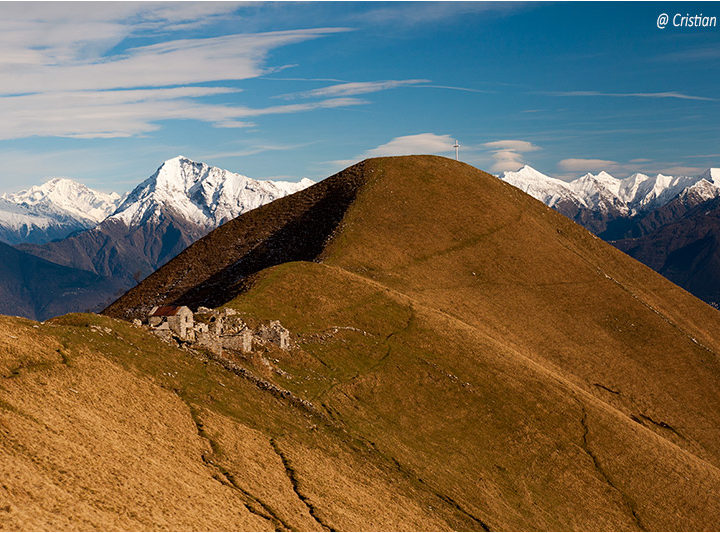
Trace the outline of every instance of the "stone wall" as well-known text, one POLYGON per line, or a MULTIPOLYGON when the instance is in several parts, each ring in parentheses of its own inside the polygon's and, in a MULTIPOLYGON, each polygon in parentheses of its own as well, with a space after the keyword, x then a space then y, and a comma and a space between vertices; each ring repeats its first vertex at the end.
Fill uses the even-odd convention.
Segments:
POLYGON ((251 330, 247 329, 235 335, 228 335, 222 336, 219 340, 223 349, 233 350, 248 353, 252 351, 252 344, 253 336, 251 330))

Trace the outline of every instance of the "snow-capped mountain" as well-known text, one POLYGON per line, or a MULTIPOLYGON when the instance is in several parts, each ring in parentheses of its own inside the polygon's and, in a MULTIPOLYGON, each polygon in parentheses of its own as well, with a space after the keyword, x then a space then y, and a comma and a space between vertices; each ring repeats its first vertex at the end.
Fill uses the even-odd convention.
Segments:
POLYGON ((307 178, 297 182, 258 180, 178 156, 163 163, 154 174, 131 192, 110 218, 124 223, 129 227, 139 226, 150 220, 156 220, 170 212, 186 221, 208 230, 216 227, 248 211, 286 195, 299 191, 315 183, 307 178))
POLYGON ((16 244, 20 242, 45 242, 52 239, 51 235, 63 236, 63 227, 51 218, 35 214, 25 207, 13 203, 0 197, 0 241, 12 244, 16 244))
POLYGON ((720 168, 709 168, 699 177, 710 182, 720 186, 720 168))
MULTIPOLYGON (((23 221, 22 217, 29 211, 44 213, 48 223, 63 215, 76 220, 85 214, 88 226, 62 239, 40 245, 25 240, 15 248, 55 264, 92 274, 89 279, 106 280, 101 284, 95 284, 89 293, 84 276, 75 276, 79 284, 73 288, 74 294, 82 295, 82 308, 104 306, 216 227, 250 210, 314 184, 310 179, 304 179, 296 183, 280 181, 256 180, 179 156, 164 162, 153 174, 122 199, 116 195, 102 195, 68 180, 56 180, 0 200, 0 217, 4 206, 13 221, 23 221)), ((71 298, 54 303, 53 314, 76 310, 78 302, 71 298)))
POLYGON ((589 173, 569 183, 568 186, 573 192, 580 203, 586 208, 602 212, 616 212, 625 215, 629 213, 630 209, 626 202, 620 196, 621 182, 606 172, 601 172, 595 175, 589 173))
POLYGON ((42 185, 15 193, 7 193, 0 196, 0 240, 13 244, 25 242, 39 244, 62 238, 72 233, 93 227, 103 220, 116 209, 121 199, 119 195, 98 192, 72 180, 64 178, 55 178, 42 185))
POLYGON ((516 171, 509 171, 502 173, 499 177, 503 180, 520 189, 551 207, 562 201, 568 201, 579 202, 578 197, 570 186, 568 182, 548 176, 527 165, 516 171))
POLYGON ((178 156, 163 163, 153 174, 134 189, 109 217, 93 228, 41 246, 24 244, 20 248, 50 261, 66 266, 90 271, 101 276, 124 280, 128 289, 216 227, 248 211, 313 184, 312 180, 304 179, 297 183, 254 179, 178 156))
POLYGON ((709 169, 699 177, 658 175, 654 176, 638 173, 623 179, 619 179, 604 171, 597 174, 588 173, 572 181, 565 181, 550 177, 528 166, 524 166, 519 171, 501 173, 499 178, 515 186, 551 207, 555 207, 562 202, 568 202, 578 207, 604 213, 618 213, 624 216, 635 216, 666 204, 682 193, 695 186, 694 194, 709 198, 717 196, 716 190, 720 184, 720 169, 709 169))
POLYGON ((548 176, 526 165, 517 171, 502 173, 499 178, 520 189, 602 237, 613 240, 627 236, 633 223, 677 199, 673 208, 665 211, 676 213, 683 212, 701 203, 720 196, 720 169, 712 168, 699 176, 672 176, 661 174, 653 176, 637 173, 623 179, 619 179, 604 171, 597 174, 588 173, 569 182, 548 176))

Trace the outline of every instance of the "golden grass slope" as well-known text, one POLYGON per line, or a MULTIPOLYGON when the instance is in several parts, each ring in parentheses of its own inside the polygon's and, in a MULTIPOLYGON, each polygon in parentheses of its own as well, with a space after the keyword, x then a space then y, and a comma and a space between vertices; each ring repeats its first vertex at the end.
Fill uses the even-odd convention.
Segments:
POLYGON ((388 288, 333 266, 294 262, 265 272, 251 291, 228 304, 242 312, 266 318, 278 317, 296 333, 302 350, 321 362, 314 369, 285 362, 282 367, 293 379, 277 379, 284 386, 308 398, 352 434, 366 440, 410 476, 419 480, 489 529, 512 530, 661 530, 712 529, 720 518, 720 472, 717 467, 605 402, 591 387, 583 387, 575 377, 543 365, 485 331, 388 288))
POLYGON ((473 523, 425 487, 401 473, 384 458, 323 419, 265 391, 196 354, 174 349, 126 323, 90 315, 72 315, 44 325, 8 318, 0 319, 0 500, 0 528, 7 530, 210 530, 444 529, 471 528, 473 523))
POLYGON ((229 353, 225 362, 171 347, 124 322, 105 317, 75 314, 40 325, 3 318, 0 346, 0 422, 3 480, 0 484, 0 527, 11 528, 151 529, 522 530, 716 530, 720 525, 720 319, 713 309, 528 196, 475 168, 443 158, 425 156, 368 160, 316 186, 244 215, 198 242, 108 309, 113 316, 133 316, 148 304, 184 301, 226 303, 251 322, 279 319, 293 334, 294 349, 287 353, 269 347, 247 357, 229 353), (301 238, 309 219, 324 237, 309 244, 301 238))

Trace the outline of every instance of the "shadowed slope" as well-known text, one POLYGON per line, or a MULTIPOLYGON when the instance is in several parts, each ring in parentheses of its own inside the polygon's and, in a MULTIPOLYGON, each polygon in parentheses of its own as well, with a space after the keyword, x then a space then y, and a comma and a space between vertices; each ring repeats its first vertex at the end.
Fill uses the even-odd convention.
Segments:
POLYGON ((176 302, 194 307, 203 305, 215 307, 228 301, 242 290, 247 277, 267 267, 295 260, 313 260, 322 252, 328 239, 336 228, 365 178, 364 167, 360 164, 309 188, 253 210, 225 224, 191 246, 167 265, 149 277, 105 310, 105 314, 125 319, 145 315, 150 308, 160 302, 176 302))

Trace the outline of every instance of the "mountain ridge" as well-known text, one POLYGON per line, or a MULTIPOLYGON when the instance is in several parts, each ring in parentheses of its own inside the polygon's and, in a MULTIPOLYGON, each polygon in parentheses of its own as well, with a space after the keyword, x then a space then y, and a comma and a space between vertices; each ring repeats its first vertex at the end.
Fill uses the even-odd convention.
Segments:
POLYGON ((62 240, 40 245, 19 245, 18 248, 58 264, 90 271, 101 276, 118 278, 125 281, 129 287, 152 272, 212 229, 247 211, 309 185, 310 179, 295 183, 252 180, 244 176, 178 156, 164 162, 151 176, 131 191, 112 214, 95 227, 62 240))
POLYGON ((99 311, 104 303, 109 302, 122 292, 122 285, 113 280, 101 277, 86 271, 56 264, 18 250, 0 241, 0 313, 10 315, 20 315, 34 319, 41 320, 67 312, 76 312, 99 311))
POLYGON ((709 169, 699 176, 670 176, 659 173, 653 176, 641 173, 635 173, 623 179, 616 178, 604 170, 596 174, 588 173, 578 178, 568 181, 550 177, 527 165, 516 171, 505 171, 497 177, 513 185, 553 208, 561 198, 554 191, 561 190, 575 203, 584 208, 608 212, 614 210, 625 216, 635 216, 666 204, 685 191, 703 180, 716 189, 720 181, 720 169, 709 169))
POLYGON ((183 156, 177 156, 162 163, 153 175, 133 189, 110 217, 122 221, 129 227, 140 225, 149 218, 159 216, 164 207, 172 209, 189 222, 204 228, 213 229, 238 215, 284 195, 306 187, 315 182, 305 178, 297 182, 265 180, 255 180, 246 176, 191 160, 183 156))

